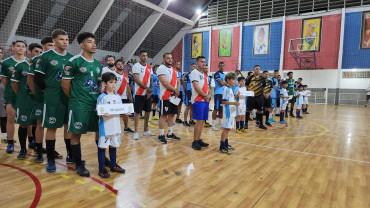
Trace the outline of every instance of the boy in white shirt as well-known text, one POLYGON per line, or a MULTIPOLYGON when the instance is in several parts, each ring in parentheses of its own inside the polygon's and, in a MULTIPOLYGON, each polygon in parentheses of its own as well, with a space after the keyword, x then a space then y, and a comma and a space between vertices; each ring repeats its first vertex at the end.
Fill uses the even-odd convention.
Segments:
POLYGON ((282 84, 282 89, 280 91, 280 124, 287 124, 286 120, 285 122, 284 119, 284 112, 286 109, 288 102, 288 98, 289 98, 287 90, 286 90, 288 86, 288 82, 287 81, 283 81, 282 84))
POLYGON ((299 85, 298 88, 298 92, 297 90, 295 94, 297 103, 296 116, 299 119, 303 119, 303 118, 300 114, 300 112, 302 108, 304 103, 303 90, 303 85, 299 85))
POLYGON ((311 94, 311 91, 307 89, 308 87, 309 86, 305 85, 303 87, 304 91, 303 89, 304 93, 304 107, 302 111, 303 111, 303 114, 309 114, 309 112, 307 112, 308 107, 309 103, 308 104, 308 99, 311 94))
MULTIPOLYGON (((109 178, 110 176, 109 172, 105 168, 105 149, 109 147, 109 152, 111 163, 111 172, 125 173, 125 170, 116 164, 116 148, 120 146, 121 140, 121 136, 120 115, 110 115, 106 112, 103 116, 99 116, 99 132, 98 151, 99 171, 99 175, 103 178, 109 178)), ((107 72, 102 75, 102 83, 105 88, 105 92, 101 94, 98 98, 97 105, 102 104, 122 104, 121 96, 113 92, 116 87, 117 77, 111 72, 107 72)))
POLYGON ((239 77, 238 80, 239 87, 236 96, 236 101, 238 101, 240 105, 237 108, 236 128, 236 133, 246 133, 247 131, 244 127, 244 123, 246 111, 246 104, 245 99, 246 101, 246 96, 241 95, 241 92, 247 91, 245 84, 245 78, 243 77, 239 77))

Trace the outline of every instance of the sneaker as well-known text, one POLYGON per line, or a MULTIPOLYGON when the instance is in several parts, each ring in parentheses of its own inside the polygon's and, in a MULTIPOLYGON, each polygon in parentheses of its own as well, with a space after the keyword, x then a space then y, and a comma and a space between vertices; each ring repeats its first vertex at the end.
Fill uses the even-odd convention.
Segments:
POLYGON ((170 135, 167 134, 167 138, 171 140, 176 140, 177 141, 181 139, 181 138, 178 137, 173 133, 170 135))
POLYGON ((112 167, 110 168, 111 172, 125 173, 125 169, 121 168, 119 165, 114 166, 116 167, 112 167))
POLYGON ((289 116, 294 118, 295 116, 293 114, 289 114, 291 115, 289 116))
POLYGON ((139 119, 144 119, 144 116, 140 116, 139 119))
POLYGON ((242 132, 240 129, 236 129, 236 133, 239 134, 243 133, 242 132))
POLYGON ((147 131, 142 134, 145 136, 155 136, 154 132, 153 134, 150 130, 147 131))
POLYGON ((259 124, 259 128, 262 129, 266 130, 268 128, 266 127, 265 126, 261 124, 260 126, 259 124))
POLYGON ((256 121, 256 125, 259 125, 261 123, 258 121, 256 121))
POLYGON ((303 117, 301 116, 297 116, 298 119, 303 119, 303 117))
POLYGON ((202 141, 202 139, 200 139, 199 141, 198 139, 198 144, 202 147, 208 147, 209 145, 209 144, 202 141))
POLYGON ((134 140, 138 140, 139 138, 138 133, 136 131, 134 134, 134 138, 133 136, 134 140))
POLYGON ((192 144, 192 148, 195 150, 201 150, 201 145, 199 144, 199 140, 194 140, 192 144))
POLYGON ((306 111, 305 114, 309 114, 310 113, 306 111))
POLYGON ((25 159, 27 152, 26 150, 21 150, 18 155, 17 158, 18 160, 22 160, 25 159))
MULTIPOLYGON (((66 164, 75 164, 75 162, 72 157, 67 156, 66 160, 66 164)), ((85 160, 81 160, 81 163, 84 164, 87 162, 85 160)))
POLYGON ((98 175, 103 178, 109 178, 110 176, 109 171, 104 168, 101 172, 100 169, 98 175))
POLYGON ((285 114, 285 118, 288 118, 288 114, 285 114))
POLYGON ((154 117, 153 115, 152 120, 158 120, 160 119, 155 116, 154 117))
POLYGON ((287 124, 287 122, 285 121, 281 121, 278 123, 283 124, 287 124))
POLYGON ((275 114, 275 116, 280 116, 280 114, 275 114))
POLYGON ((216 126, 212 126, 212 130, 217 131, 219 130, 216 126))
POLYGON ((39 163, 43 163, 44 161, 43 157, 41 156, 43 155, 36 155, 35 160, 34 158, 34 162, 39 163))
POLYGON ((90 175, 89 171, 86 169, 84 164, 80 164, 82 165, 76 165, 75 170, 78 175, 85 177, 89 177, 90 175))
POLYGON ((269 122, 265 122, 265 125, 269 127, 273 127, 272 126, 269 122))
POLYGON ((7 138, 3 138, 2 137, 1 142, 6 143, 7 143, 8 139, 7 141, 7 138))
POLYGON ((191 125, 195 125, 195 124, 194 120, 193 120, 188 123, 191 125))
POLYGON ((134 132, 132 129, 128 128, 124 129, 124 133, 125 132, 135 133, 134 132))
POLYGON ((207 122, 205 120, 204 125, 204 127, 211 127, 213 125, 211 125, 207 122))
POLYGON ((243 128, 241 131, 244 133, 247 133, 247 129, 243 128))
POLYGON ((50 172, 55 172, 56 170, 55 161, 54 160, 50 160, 49 162, 48 160, 47 167, 46 168, 47 172, 52 173, 50 172))
POLYGON ((164 135, 159 135, 158 137, 158 141, 163 144, 167 144, 167 141, 164 135))
POLYGON ((229 149, 224 149, 220 148, 219 151, 221 153, 229 155, 232 154, 227 150, 229 149))
POLYGON ((272 118, 271 120, 274 122, 276 122, 276 120, 272 118))
POLYGON ((111 165, 111 163, 110 158, 109 160, 106 156, 105 158, 105 160, 104 164, 106 167, 110 167, 111 165))
POLYGON ((180 119, 176 119, 176 123, 182 123, 184 122, 180 119))
POLYGON ((9 143, 7 146, 6 152, 9 153, 15 152, 14 151, 14 144, 13 143, 9 143))
POLYGON ((34 141, 28 144, 28 148, 33 149, 35 149, 35 145, 34 141))
POLYGON ((190 125, 186 120, 184 123, 183 121, 183 126, 191 127, 190 126, 190 125))
POLYGON ((228 145, 227 149, 230 150, 235 150, 235 148, 230 145, 228 145))
POLYGON ((61 155, 56 151, 54 151, 54 155, 55 159, 63 159, 63 156, 61 155))
POLYGON ((273 119, 269 119, 267 122, 271 123, 269 124, 274 123, 272 120, 273 119))

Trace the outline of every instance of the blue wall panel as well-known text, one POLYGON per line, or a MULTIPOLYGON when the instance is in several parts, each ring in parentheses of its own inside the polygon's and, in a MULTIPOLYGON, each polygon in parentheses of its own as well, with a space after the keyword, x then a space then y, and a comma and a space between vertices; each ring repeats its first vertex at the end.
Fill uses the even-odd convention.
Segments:
POLYGON ((280 59, 281 46, 282 30, 282 22, 273 22, 270 26, 270 47, 268 55, 253 55, 253 41, 254 25, 247 26, 243 26, 242 43, 242 68, 241 66, 242 71, 252 71, 255 65, 260 65, 262 70, 268 70, 270 71, 275 69, 279 69, 280 59))
MULTIPOLYGON (((191 56, 191 34, 186 34, 184 38, 184 45, 183 43, 184 51, 184 67, 183 72, 189 72, 190 70, 190 64, 195 63, 196 61, 196 59, 192 59, 191 56)), ((207 64, 209 60, 209 31, 204 31, 203 34, 202 55, 205 56, 207 64)))

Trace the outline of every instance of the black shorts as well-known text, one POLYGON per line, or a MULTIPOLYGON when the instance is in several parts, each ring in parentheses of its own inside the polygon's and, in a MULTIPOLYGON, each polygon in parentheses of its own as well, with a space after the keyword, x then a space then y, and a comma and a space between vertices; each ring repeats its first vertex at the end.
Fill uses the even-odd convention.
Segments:
POLYGON ((142 111, 149 112, 151 111, 151 107, 152 103, 151 102, 151 98, 147 99, 146 100, 146 96, 135 95, 134 108, 135 113, 141 113, 142 111))
POLYGON ((122 99, 122 103, 125 104, 130 103, 130 100, 128 99, 122 99))
POLYGON ((159 101, 159 96, 157 95, 153 95, 152 93, 151 98, 151 102, 154 103, 158 103, 159 101))
POLYGON ((168 100, 161 100, 160 106, 161 108, 161 112, 163 115, 176 114, 178 113, 178 107, 179 106, 175 105, 168 100))
POLYGON ((259 110, 257 111, 262 111, 262 110, 264 106, 264 96, 262 95, 255 97, 248 97, 247 102, 247 107, 248 111, 255 109, 259 110))
POLYGON ((366 97, 366 101, 370 100, 370 95, 367 95, 366 97))
POLYGON ((272 101, 270 96, 269 98, 265 99, 267 98, 264 98, 264 107, 267 108, 271 108, 271 103, 272 101))
POLYGON ((181 90, 179 93, 178 99, 179 97, 181 101, 179 102, 182 103, 183 101, 183 92, 181 90))
POLYGON ((276 104, 277 102, 277 107, 280 108, 280 99, 277 99, 276 104))

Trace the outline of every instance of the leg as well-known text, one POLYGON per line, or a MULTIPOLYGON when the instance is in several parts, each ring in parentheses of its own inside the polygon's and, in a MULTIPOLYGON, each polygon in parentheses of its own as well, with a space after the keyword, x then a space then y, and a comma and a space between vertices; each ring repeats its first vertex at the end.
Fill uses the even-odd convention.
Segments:
POLYGON ((6 128, 8 139, 8 143, 13 143, 14 139, 15 123, 15 110, 12 106, 12 104, 6 104, 7 120, 7 124, 6 128))
POLYGON ((134 130, 136 134, 138 130, 138 126, 140 113, 136 113, 135 111, 134 122, 134 130))
POLYGON ((7 123, 7 117, 2 117, 0 118, 0 122, 2 137, 2 141, 7 141, 7 133, 6 129, 7 123))
POLYGON ((35 162, 37 158, 37 162, 43 162, 42 151, 42 146, 44 135, 44 128, 42 126, 42 120, 37 120, 37 124, 35 134, 35 141, 37 156, 35 160, 35 162))
POLYGON ((124 124, 124 129, 127 129, 128 127, 128 116, 126 115, 124 115, 122 116, 124 124))
POLYGON ((186 121, 186 124, 188 120, 187 119, 188 113, 190 109, 189 105, 187 106, 186 107, 186 108, 184 112, 184 124, 186 121))
POLYGON ((29 126, 25 125, 20 125, 18 129, 18 135, 19 141, 21 148, 21 150, 18 156, 17 157, 18 159, 23 160, 25 157, 27 153, 26 143, 27 139, 27 130, 29 126))
MULTIPOLYGON (((67 158, 70 157, 72 158, 71 143, 71 139, 72 133, 69 133, 68 130, 68 125, 66 124, 62 125, 64 126, 64 140, 66 148, 67 154, 67 158)), ((63 156, 59 156, 60 159, 63 156)), ((59 155, 59 153, 56 154, 59 155)))
POLYGON ((144 119, 144 132, 146 132, 150 129, 148 129, 148 125, 150 113, 150 111, 146 112, 145 111, 144 117, 145 121, 144 119))

